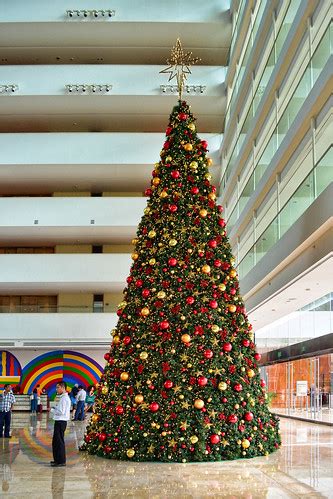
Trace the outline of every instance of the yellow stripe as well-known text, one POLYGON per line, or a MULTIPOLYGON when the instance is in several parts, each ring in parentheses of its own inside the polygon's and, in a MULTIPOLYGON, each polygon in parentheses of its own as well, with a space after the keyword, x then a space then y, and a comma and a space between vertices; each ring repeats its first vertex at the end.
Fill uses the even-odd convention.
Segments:
POLYGON ((6 352, 4 351, 2 351, 2 375, 3 377, 6 373, 5 371, 6 361, 6 352))
POLYGON ((64 360, 67 358, 74 360, 81 360, 79 361, 83 364, 89 365, 93 370, 96 374, 100 375, 101 371, 93 364, 89 361, 73 355, 67 354, 64 355, 64 360))
POLYGON ((8 382, 6 383, 15 382, 19 382, 20 380, 20 376, 0 376, 0 382, 8 382))
MULTIPOLYGON (((35 382, 36 378, 44 371, 50 367, 54 368, 57 367, 63 367, 63 362, 58 362, 56 363, 51 364, 48 366, 44 366, 39 369, 39 370, 34 372, 32 377, 27 384, 24 390, 24 393, 29 393, 30 388, 31 390, 31 385, 35 382)), ((52 377, 52 379, 54 379, 58 378, 58 375, 54 376, 56 377, 52 377)), ((51 377, 50 378, 47 379, 51 379, 51 377)))

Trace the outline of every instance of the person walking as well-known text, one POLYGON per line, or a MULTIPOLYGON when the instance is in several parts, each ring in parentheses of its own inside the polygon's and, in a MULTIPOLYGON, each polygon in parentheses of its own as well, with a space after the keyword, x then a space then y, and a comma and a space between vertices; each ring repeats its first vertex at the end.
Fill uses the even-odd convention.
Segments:
POLYGON ((79 389, 78 393, 76 397, 77 403, 77 408, 75 414, 74 420, 78 420, 83 421, 85 417, 85 411, 84 413, 85 406, 86 392, 80 384, 78 388, 79 389))
POLYGON ((64 435, 67 425, 67 423, 70 419, 70 411, 71 403, 66 389, 68 385, 63 381, 56 384, 56 390, 58 396, 59 394, 60 399, 56 407, 51 408, 54 420, 54 429, 52 442, 53 458, 54 460, 50 462, 50 465, 54 467, 66 466, 66 455, 64 435))
POLYGON ((31 413, 35 413, 37 412, 38 394, 37 389, 36 387, 33 391, 33 392, 30 397, 31 403, 31 413))
POLYGON ((13 406, 16 401, 11 389, 12 388, 10 384, 5 384, 3 392, 0 402, 0 438, 3 438, 3 427, 4 425, 4 438, 11 438, 10 433, 11 414, 13 406))
POLYGON ((79 388, 78 390, 78 386, 77 382, 73 387, 70 393, 71 394, 69 394, 73 409, 72 418, 74 420, 77 404, 76 396, 77 396, 79 388))

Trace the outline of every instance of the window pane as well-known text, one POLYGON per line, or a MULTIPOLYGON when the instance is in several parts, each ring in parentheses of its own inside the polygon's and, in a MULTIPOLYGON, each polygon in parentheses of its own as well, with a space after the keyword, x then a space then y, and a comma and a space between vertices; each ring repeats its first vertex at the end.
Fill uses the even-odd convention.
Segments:
POLYGON ((280 230, 280 238, 287 231, 304 212, 310 205, 314 200, 314 175, 312 171, 310 174, 304 181, 296 191, 281 211, 279 216, 280 230))
POLYGON ((311 63, 311 67, 313 84, 315 83, 318 77, 325 65, 330 55, 330 44, 329 29, 327 29, 323 37, 312 58, 311 63))
POLYGON ((270 164, 273 157, 277 149, 276 138, 276 136, 274 132, 266 147, 257 164, 255 168, 255 186, 257 186, 259 182, 266 170, 270 164))
POLYGON ((325 188, 332 182, 333 176, 333 147, 331 147, 317 165, 315 169, 316 194, 317 198, 325 188))
POLYGON ((278 221, 276 217, 270 225, 260 237, 254 246, 255 250, 256 258, 256 263, 258 263, 261 258, 265 255, 278 240, 278 221))
POLYGON ((240 214, 243 210, 247 202, 254 191, 254 175, 253 172, 242 192, 239 201, 239 212, 240 214))

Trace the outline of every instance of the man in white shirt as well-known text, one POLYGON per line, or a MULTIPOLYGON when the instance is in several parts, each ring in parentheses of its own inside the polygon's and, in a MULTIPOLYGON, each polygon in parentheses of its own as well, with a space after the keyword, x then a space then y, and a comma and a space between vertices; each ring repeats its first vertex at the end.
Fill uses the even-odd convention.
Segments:
POLYGON ((85 417, 85 413, 84 410, 85 406, 86 392, 81 385, 78 388, 79 390, 76 396, 77 404, 77 406, 74 420, 78 420, 83 421, 85 417))
POLYGON ((54 460, 50 463, 52 467, 66 466, 66 457, 64 435, 67 425, 67 423, 70 419, 70 412, 71 404, 70 399, 66 390, 67 386, 65 382, 59 382, 56 386, 56 391, 60 398, 57 406, 51 409, 55 423, 54 424, 54 430, 52 444, 53 456, 54 460))

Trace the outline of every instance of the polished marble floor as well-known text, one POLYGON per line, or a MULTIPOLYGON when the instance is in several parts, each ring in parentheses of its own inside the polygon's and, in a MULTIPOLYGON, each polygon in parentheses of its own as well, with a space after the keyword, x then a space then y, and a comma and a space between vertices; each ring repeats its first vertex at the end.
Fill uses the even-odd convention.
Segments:
POLYGON ((48 464, 51 459, 52 422, 48 420, 46 414, 36 416, 14 413, 12 439, 0 439, 0 497, 39 499, 83 498, 122 498, 145 499, 174 498, 185 499, 218 498, 223 497, 234 499, 317 497, 333 498, 333 431, 332 427, 281 418, 283 446, 279 451, 267 457, 219 463, 190 464, 134 463, 107 460, 79 452, 77 449, 82 440, 84 431, 84 422, 71 422, 66 433, 67 451, 67 468, 51 468, 48 464))

